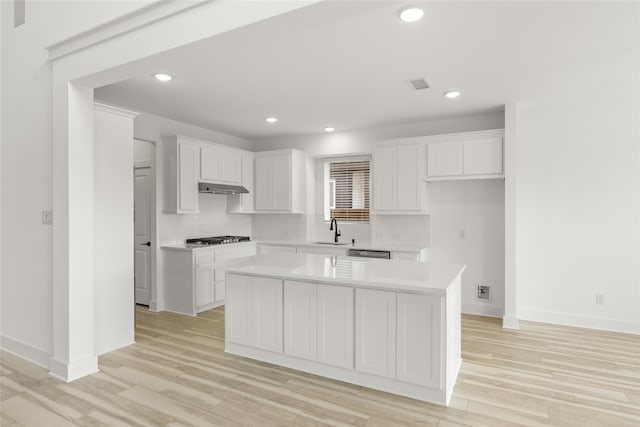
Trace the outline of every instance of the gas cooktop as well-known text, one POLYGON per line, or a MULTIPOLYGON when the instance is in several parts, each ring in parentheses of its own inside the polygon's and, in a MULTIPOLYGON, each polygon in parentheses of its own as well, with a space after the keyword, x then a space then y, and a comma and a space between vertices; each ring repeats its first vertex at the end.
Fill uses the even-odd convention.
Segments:
POLYGON ((227 236, 206 237, 200 238, 187 239, 185 243, 189 246, 204 246, 224 244, 242 242, 246 241, 250 241, 250 237, 246 236, 232 236, 227 235, 227 236))

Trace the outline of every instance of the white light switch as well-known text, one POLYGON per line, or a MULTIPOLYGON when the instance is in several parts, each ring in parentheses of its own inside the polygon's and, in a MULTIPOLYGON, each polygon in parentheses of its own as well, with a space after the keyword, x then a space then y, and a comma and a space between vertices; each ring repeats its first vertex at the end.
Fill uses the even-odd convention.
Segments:
POLYGON ((52 224, 53 222, 53 212, 50 210, 45 210, 43 211, 42 212, 42 224, 52 224))

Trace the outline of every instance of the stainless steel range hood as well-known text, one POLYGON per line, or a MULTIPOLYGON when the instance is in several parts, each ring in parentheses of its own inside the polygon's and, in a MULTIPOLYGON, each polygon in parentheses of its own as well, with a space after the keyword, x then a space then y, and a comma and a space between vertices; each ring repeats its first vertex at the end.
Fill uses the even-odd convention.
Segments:
POLYGON ((228 195, 236 194, 249 193, 249 192, 246 188, 242 186, 232 185, 219 184, 205 183, 199 183, 198 186, 199 193, 223 194, 228 195))

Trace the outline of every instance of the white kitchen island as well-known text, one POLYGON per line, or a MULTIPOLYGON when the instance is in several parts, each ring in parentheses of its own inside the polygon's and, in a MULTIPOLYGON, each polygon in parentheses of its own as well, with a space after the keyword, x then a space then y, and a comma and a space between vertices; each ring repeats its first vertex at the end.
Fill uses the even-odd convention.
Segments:
POLYGON ((461 276, 465 266, 310 254, 290 254, 274 253, 249 257, 230 263, 226 269, 225 348, 226 352, 437 404, 448 405, 461 364, 460 299, 461 276))

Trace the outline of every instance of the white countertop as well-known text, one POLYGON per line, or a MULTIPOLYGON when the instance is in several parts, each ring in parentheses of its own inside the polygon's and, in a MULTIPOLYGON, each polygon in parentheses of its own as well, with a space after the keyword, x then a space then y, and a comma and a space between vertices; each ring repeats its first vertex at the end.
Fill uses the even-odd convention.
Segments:
POLYGON ((401 252, 418 252, 424 249, 428 249, 428 246, 415 244, 391 244, 381 243, 361 242, 363 243, 356 242, 353 246, 350 242, 345 245, 336 245, 322 244, 305 241, 294 241, 272 240, 258 240, 257 244, 284 246, 307 247, 316 247, 354 249, 367 250, 383 250, 401 252))
POLYGON ((353 245, 349 243, 345 245, 336 245, 320 244, 307 241, 293 241, 271 240, 260 240, 256 241, 231 243, 220 245, 198 246, 190 246, 183 243, 165 243, 161 245, 161 249, 188 251, 240 245, 255 244, 260 244, 281 246, 302 247, 316 247, 349 249, 372 250, 384 250, 400 252, 418 252, 424 249, 429 249, 424 245, 413 245, 409 244, 403 245, 391 245, 382 243, 378 244, 366 243, 357 243, 353 245))
POLYGON ((432 295, 442 296, 455 278, 464 271, 465 265, 415 262, 400 260, 389 260, 313 254, 291 254, 273 253, 248 257, 230 261, 226 269, 227 273, 233 273, 291 280, 306 281, 390 290, 400 290, 432 295))
POLYGON ((167 243, 161 244, 161 249, 184 251, 194 251, 218 248, 227 247, 235 247, 256 244, 256 242, 252 241, 246 241, 242 242, 230 243, 215 245, 201 245, 203 246, 188 245, 185 243, 167 243))

